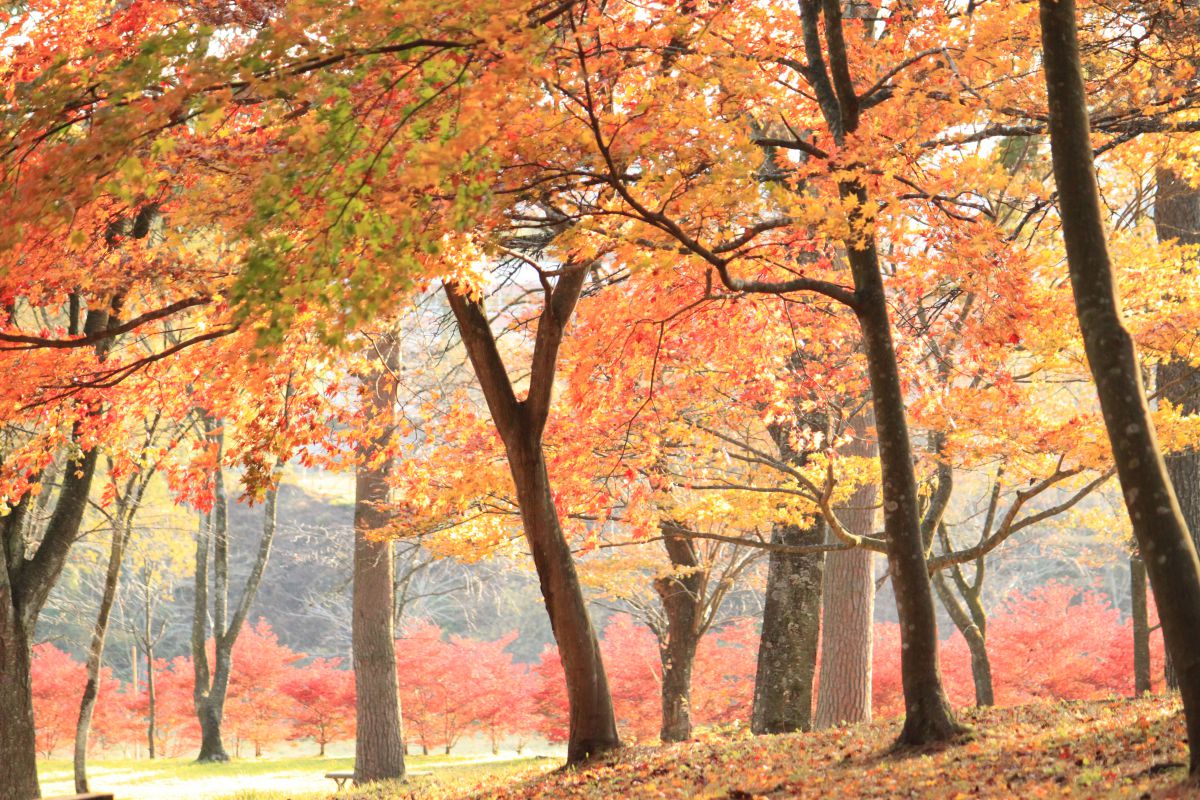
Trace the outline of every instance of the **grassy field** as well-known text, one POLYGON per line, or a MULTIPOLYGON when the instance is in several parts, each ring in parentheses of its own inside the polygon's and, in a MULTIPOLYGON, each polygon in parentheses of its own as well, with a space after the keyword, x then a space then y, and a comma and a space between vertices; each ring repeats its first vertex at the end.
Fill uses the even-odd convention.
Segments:
MULTIPOLYGON (((95 760, 89 763, 89 784, 93 791, 113 792, 119 800, 157 800, 174 797, 190 800, 217 800, 222 797, 243 800, 305 800, 330 797, 333 793, 334 783, 324 777, 326 772, 352 770, 353 758, 290 757, 235 760, 225 764, 197 764, 187 759, 125 760, 95 760)), ((387 787, 388 796, 405 796, 398 793, 426 788, 438 795, 456 786, 466 792, 484 784, 502 780, 508 774, 552 769, 562 763, 556 759, 523 757, 496 758, 472 756, 409 756, 406 762, 412 777, 403 787, 387 787)), ((72 767, 68 760, 52 759, 40 765, 43 796, 73 795, 72 767)))

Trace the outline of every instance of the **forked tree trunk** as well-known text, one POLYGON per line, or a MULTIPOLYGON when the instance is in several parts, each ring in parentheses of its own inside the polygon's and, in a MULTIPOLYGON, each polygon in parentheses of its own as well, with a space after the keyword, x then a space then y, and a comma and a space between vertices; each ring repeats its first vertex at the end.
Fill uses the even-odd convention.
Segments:
POLYGON ((1190 777, 1200 784, 1200 629, 1200 562, 1161 455, 1146 400, 1133 340, 1122 323, 1105 236, 1095 175, 1073 0, 1040 0, 1040 12, 1048 99, 1052 157, 1070 274, 1079 322, 1132 526, 1157 601, 1165 642, 1178 675, 1190 746, 1190 777))
MULTIPOLYGON (((842 724, 870 721, 872 714, 873 620, 875 595, 874 552, 864 548, 827 553, 822 595, 822 639, 816 709, 814 725, 817 729, 842 724)), ((879 486, 870 483, 859 487, 852 495, 839 516, 851 534, 865 536, 874 535, 879 486)), ((874 439, 867 437, 867 429, 873 425, 873 418, 868 410, 851 419, 849 432, 853 438, 841 451, 848 456, 873 457, 878 453, 874 439)))
MULTIPOLYGON (((906 717, 898 744, 910 746, 953 739, 965 730, 954 718, 944 691, 939 667, 937 625, 921 527, 913 459, 904 399, 872 221, 863 215, 875 203, 862 180, 850 176, 837 184, 841 202, 849 209, 850 235, 843 240, 855 287, 851 304, 862 332, 880 454, 886 548, 901 630, 901 668, 906 717)), ((861 108, 847 54, 840 3, 829 0, 799 0, 805 54, 809 63, 806 76, 833 138, 839 145, 859 127, 861 108)))
POLYGON ((492 417, 505 446, 510 472, 514 481, 524 534, 536 566, 542 594, 563 665, 570 710, 567 762, 574 765, 620 745, 609 688, 597 641, 569 545, 562 531, 545 464, 542 436, 549 415, 558 350, 567 324, 577 303, 587 272, 586 264, 562 266, 553 288, 546 291, 545 304, 538 325, 526 399, 518 401, 481 302, 446 283, 445 292, 492 417))
MULTIPOLYGON (((387 446, 394 425, 387 424, 377 439, 362 446, 356 474, 354 572, 352 622, 353 661, 356 686, 355 782, 359 785, 374 781, 403 778, 405 771, 401 708, 398 690, 393 605, 394 556, 391 540, 371 538, 371 533, 382 528, 387 522, 388 475, 391 461, 378 465, 379 452, 387 446)), ((391 377, 381 370, 364 377, 363 398, 364 409, 370 419, 393 421, 395 412, 396 386, 391 377)), ((383 355, 395 367, 397 346, 390 336, 384 345, 383 355)))
POLYGON ((673 535, 668 524, 662 527, 664 545, 676 574, 654 580, 654 587, 662 603, 667 620, 666 637, 660 637, 659 652, 663 671, 661 693, 662 717, 659 738, 664 742, 686 741, 691 735, 691 681, 702 621, 704 576, 700 571, 700 563, 691 540, 678 534, 673 535))
POLYGON ((979 625, 973 613, 962 607, 942 572, 936 572, 933 577, 934 585, 942 604, 967 643, 971 659, 972 674, 977 708, 995 705, 994 689, 989 656, 986 645, 986 629, 979 625))
MULTIPOLYGON (((263 527, 258 549, 235 611, 228 615, 229 543, 227 498, 220 461, 223 444, 223 422, 205 418, 207 433, 218 445, 218 466, 214 474, 214 503, 212 512, 197 538, 195 590, 191 644, 194 678, 193 701, 201 732, 201 744, 197 762, 226 762, 229 756, 223 745, 221 725, 232 667, 232 652, 258 590, 268 561, 277 526, 276 522, 278 493, 276 488, 268 490, 264 503, 263 527), (208 619, 209 594, 208 549, 211 542, 213 559, 212 602, 212 635, 214 642, 214 662, 210 664, 205 644, 208 619)), ((279 481, 278 467, 273 479, 279 481)))
MULTIPOLYGON (((824 553, 787 553, 776 550, 769 553, 768 572, 753 698, 751 729, 755 734, 776 734, 810 729, 812 720, 813 687, 820 628, 820 610, 824 553)), ((819 519, 807 528, 791 525, 775 525, 772 530, 771 543, 788 546, 819 545, 824 543, 826 525, 819 519)))
MULTIPOLYGON (((36 764, 36 731, 32 707, 31 646, 36 622, 64 566, 71 547, 77 539, 100 453, 95 447, 65 465, 54 509, 35 552, 28 556, 25 530, 31 497, 27 492, 0 521, 0 800, 29 800, 40 796, 36 764)), ((84 326, 84 334, 99 334, 115 322, 122 298, 112 299, 108 310, 89 309, 84 326)), ((112 341, 104 340, 95 348, 102 361, 112 341)), ((71 333, 78 333, 73 323, 71 333)), ((49 492, 42 492, 42 502, 49 492)))

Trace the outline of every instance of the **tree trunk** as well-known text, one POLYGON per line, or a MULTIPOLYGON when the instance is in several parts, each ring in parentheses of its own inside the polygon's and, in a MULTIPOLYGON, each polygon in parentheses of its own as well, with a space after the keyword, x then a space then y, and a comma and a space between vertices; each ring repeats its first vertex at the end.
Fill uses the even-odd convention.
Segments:
MULTIPOLYGON (((863 336, 871 388, 881 464, 884 527, 891 578, 895 595, 901 634, 901 667, 906 719, 898 741, 904 745, 916 745, 949 740, 965 730, 955 720, 944 691, 939 668, 937 623, 919 515, 917 490, 903 394, 888 315, 887 302, 873 236, 866 235, 864 241, 848 246, 848 256, 854 276, 858 318, 863 336)), ((856 199, 860 208, 865 208, 870 201, 860 186, 843 186, 843 193, 856 199)))
MULTIPOLYGON (((36 733, 32 709, 31 656, 32 635, 38 617, 77 537, 99 456, 98 450, 92 449, 76 461, 66 465, 58 498, 40 544, 32 557, 26 557, 23 530, 24 508, 29 496, 24 497, 3 521, 3 562, 0 571, 0 713, 0 783, 0 800, 30 800, 41 796, 36 770, 36 733)), ((92 331, 95 312, 89 312, 86 330, 92 331)), ((107 314, 100 318, 107 324, 107 314)))
MULTIPOLYGON (((820 629, 820 608, 824 559, 822 553, 800 554, 772 551, 769 555, 767 582, 754 688, 751 729, 756 734, 783 733, 810 729, 812 720, 813 685, 820 629)), ((796 526, 774 525, 772 532, 771 543, 793 546, 823 544, 826 527, 822 519, 806 529, 796 526)))
POLYGON ((543 597, 562 662, 570 708, 567 764, 574 765, 620 745, 607 681, 598 643, 568 543, 563 533, 553 499, 543 451, 542 436, 549 415, 559 346, 587 274, 587 265, 563 265, 553 289, 548 290, 537 331, 526 399, 517 400, 481 301, 472 299, 448 283, 443 287, 495 425, 505 445, 508 463, 515 486, 524 534, 534 560, 543 597))
POLYGON ((224 692, 218 698, 211 691, 204 699, 196 703, 196 711, 201 731, 201 745, 197 761, 203 763, 228 762, 230 758, 223 744, 221 729, 223 714, 224 692))
POLYGON ((1200 783, 1200 636, 1200 562, 1161 455, 1146 400, 1133 340, 1122 323, 1105 236, 1095 175, 1073 0, 1040 0, 1040 13, 1050 116, 1051 149, 1070 275, 1079 322, 1132 526, 1158 606, 1165 642, 1178 674, 1190 748, 1190 776, 1200 783))
POLYGON ((131 520, 126 519, 127 509, 119 507, 116 517, 119 521, 113 533, 102 596, 94 625, 86 663, 86 682, 82 696, 75 734, 73 764, 75 790, 77 794, 89 793, 86 771, 87 748, 93 714, 98 697, 99 680, 107 631, 113 605, 115 600, 124 558, 125 545, 129 537, 131 520))
POLYGON ((815 729, 870 721, 872 717, 873 623, 875 591, 875 553, 862 548, 826 554, 822 604, 822 638, 816 712, 814 722, 815 729))
POLYGON ((40 796, 36 767, 36 731, 33 717, 30 643, 12 603, 12 592, 0 576, 0 718, 3 722, 0 726, 0 800, 29 800, 40 796))
POLYGON ((570 708, 570 717, 567 762, 574 765, 620 744, 610 694, 598 643, 578 578, 570 548, 561 529, 540 444, 527 441, 508 448, 508 457, 516 488, 525 536, 529 542, 565 674, 570 708))
MULTIPOLYGON (((394 556, 391 540, 370 538, 387 523, 388 477, 392 463, 375 464, 392 433, 396 388, 390 376, 381 371, 364 377, 363 402, 368 418, 389 420, 385 430, 374 440, 361 446, 356 474, 352 642, 356 692, 355 782, 359 785, 375 781, 404 778, 405 770, 401 709, 398 688, 393 607, 394 556)), ((395 364, 396 345, 390 337, 384 346, 385 357, 395 364)))
POLYGON ((690 538, 671 534, 669 525, 663 525, 663 541, 674 571, 671 576, 656 578, 654 587, 662 603, 667 619, 665 640, 659 640, 659 651, 663 672, 661 694, 662 715, 660 737, 663 742, 686 741, 691 735, 692 723, 690 715, 691 680, 700 631, 705 577, 690 538))
MULTIPOLYGON (((1176 240, 1181 245, 1200 245, 1200 192, 1169 169, 1159 169, 1156 174, 1157 187, 1154 212, 1157 235, 1160 241, 1176 240)), ((1165 455, 1164 460, 1185 520, 1191 533, 1195 546, 1200 550, 1200 449, 1190 446, 1179 451, 1165 455)), ((1157 370, 1157 385, 1163 398, 1190 415, 1200 413, 1200 371, 1182 358, 1161 363, 1157 370)), ((1169 654, 1164 663, 1164 675, 1168 689, 1179 690, 1178 681, 1169 654)))
POLYGON ((1152 691, 1150 660, 1150 636, 1148 615, 1145 564, 1139 555, 1135 553, 1130 558, 1133 651, 1133 660, 1135 687, 1135 697, 1152 691))
POLYGON ((958 601, 942 573, 937 571, 934 576, 934 586, 944 607, 967 643, 971 658, 972 674, 977 708, 995 705, 994 690, 989 657, 986 646, 985 630, 978 625, 973 617, 958 601))
MULTIPOLYGON (((229 659, 220 646, 221 635, 224 631, 226 602, 221 596, 227 589, 227 503, 222 472, 219 465, 214 475, 214 505, 198 533, 195 581, 195 603, 191 644, 194 676, 193 701, 201 732, 201 745, 197 762, 225 762, 230 759, 221 739, 221 726, 228 671, 222 669, 229 659), (211 671, 206 648, 208 616, 209 547, 214 549, 213 559, 215 604, 212 623, 214 644, 215 669, 211 671), (226 549, 224 558, 220 556, 223 545, 226 549), (226 675, 226 681, 221 680, 222 673, 226 675)), ((209 426, 211 437, 213 426, 221 423, 215 422, 209 426)))
MULTIPOLYGON (((220 459, 223 440, 222 422, 205 418, 206 433, 218 443, 218 466, 214 474, 214 506, 207 525, 202 525, 197 546, 195 599, 191 645, 195 683, 193 693, 194 705, 203 736, 197 762, 226 762, 229 756, 223 745, 221 731, 223 713, 232 667, 232 650, 248 615, 265 571, 276 530, 278 491, 274 488, 268 490, 264 503, 263 529, 258 550, 235 611, 228 620, 229 549, 227 499, 220 459), (215 662, 211 670, 205 646, 208 602, 207 557, 210 540, 213 551, 212 621, 215 662)), ((273 478, 277 485, 282 467, 277 465, 273 478)))
POLYGON ((157 703, 154 665, 153 644, 146 649, 146 673, 148 700, 148 720, 147 724, 148 756, 151 761, 156 758, 156 725, 157 703))
MULTIPOLYGON (((872 714, 873 625, 875 593, 875 555, 871 550, 861 549, 829 552, 826 556, 821 605, 823 635, 820 654, 820 669, 814 726, 820 729, 842 724, 870 721, 872 714)), ((840 520, 853 535, 874 535, 878 485, 868 484, 858 488, 848 500, 847 507, 840 512, 840 520)), ((873 457, 879 453, 875 441, 866 435, 874 420, 867 410, 851 419, 849 432, 853 438, 842 450, 845 455, 873 457)))

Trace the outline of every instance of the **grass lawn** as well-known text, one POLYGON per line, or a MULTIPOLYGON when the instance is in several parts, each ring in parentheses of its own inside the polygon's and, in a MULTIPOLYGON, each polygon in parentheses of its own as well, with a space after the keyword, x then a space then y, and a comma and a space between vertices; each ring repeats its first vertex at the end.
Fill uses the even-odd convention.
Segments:
MULTIPOLYGON (((237 798, 241 800, 315 800, 333 795, 334 783, 323 776, 328 772, 352 770, 353 758, 290 757, 282 758, 239 759, 225 764, 198 764, 188 759, 124 760, 91 759, 88 770, 90 788, 94 791, 113 792, 119 800, 157 800, 173 797, 189 800, 215 800, 219 798, 237 798)), ((476 756, 431 756, 407 756, 406 764, 413 777, 403 788, 461 786, 469 789, 488 779, 498 779, 508 773, 558 767, 561 762, 555 759, 522 757, 496 759, 476 756)), ((53 759, 41 763, 39 767, 43 796, 69 795, 74 793, 71 761, 64 759, 53 759)))

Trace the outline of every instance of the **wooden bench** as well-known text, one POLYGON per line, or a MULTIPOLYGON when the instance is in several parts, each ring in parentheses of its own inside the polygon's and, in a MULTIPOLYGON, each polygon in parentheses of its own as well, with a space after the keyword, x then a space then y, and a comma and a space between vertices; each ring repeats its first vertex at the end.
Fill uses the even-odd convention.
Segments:
POLYGON ((347 783, 353 783, 354 779, 354 771, 338 771, 325 773, 325 777, 334 780, 336 784, 336 790, 339 791, 343 789, 347 783))

